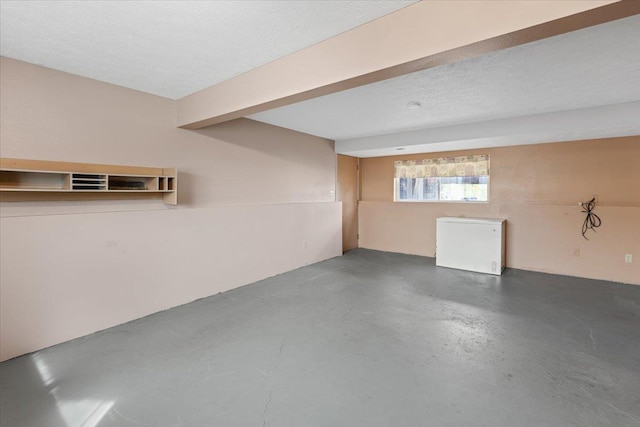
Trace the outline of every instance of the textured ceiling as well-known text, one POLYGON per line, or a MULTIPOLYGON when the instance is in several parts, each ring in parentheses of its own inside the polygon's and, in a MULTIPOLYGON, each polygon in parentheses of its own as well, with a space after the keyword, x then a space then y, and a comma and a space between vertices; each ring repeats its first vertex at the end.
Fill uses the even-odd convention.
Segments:
POLYGON ((335 141, 336 153, 359 157, 373 157, 403 154, 423 153, 545 143, 609 138, 640 135, 640 100, 624 103, 538 114, 430 128, 335 141))
MULTIPOLYGON (((639 15, 458 62, 253 115, 253 119, 336 140, 336 152, 363 157, 411 153, 633 135, 640 135, 640 18, 639 15), (410 108, 408 104, 418 102, 419 108, 410 108)), ((174 99, 183 97, 411 4, 414 1, 0 1, 0 55, 174 99)))
POLYGON ((585 108, 640 100, 640 15, 631 17, 543 40, 499 51, 460 62, 442 66, 253 115, 253 119, 337 140, 392 133, 412 129, 449 127, 472 122, 479 122, 585 108), (410 109, 407 104, 413 101, 420 102, 421 108, 410 109))
POLYGON ((273 1, 1 1, 0 6, 0 55, 170 98, 177 99, 316 43, 409 5, 415 1, 273 1))

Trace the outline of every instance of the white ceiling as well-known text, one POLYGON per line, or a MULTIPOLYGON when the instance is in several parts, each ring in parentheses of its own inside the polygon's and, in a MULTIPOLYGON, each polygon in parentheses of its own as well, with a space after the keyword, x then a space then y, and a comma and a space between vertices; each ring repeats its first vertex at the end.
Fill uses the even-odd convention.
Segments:
MULTIPOLYGON (((361 156, 397 155, 396 147, 404 147, 407 153, 511 144, 560 141, 575 137, 594 138, 640 134, 640 119, 635 120, 635 125, 612 123, 618 118, 605 115, 598 120, 598 132, 586 133, 568 129, 559 121, 556 127, 542 121, 534 136, 508 124, 508 119, 566 111, 623 103, 637 114, 637 105, 629 101, 640 101, 640 15, 628 18, 438 67, 252 115, 253 119, 336 140, 338 152, 361 156), (478 123, 480 127, 490 122, 502 127, 501 141, 476 139, 474 143, 460 144, 459 126, 465 126, 466 136, 469 123, 478 123), (407 108, 411 101, 419 102, 421 107, 416 109, 407 108)), ((585 129, 594 127, 587 123, 585 129)))
POLYGON ((640 135, 640 100, 624 103, 508 118, 422 129, 358 138, 339 140, 335 142, 336 153, 358 157, 373 157, 393 155, 423 153, 545 143, 572 141, 640 135))
POLYGON ((174 99, 180 98, 326 39, 404 7, 416 1, 318 1, 314 0, 266 1, 0 1, 0 55, 174 99))
MULTIPOLYGON (((362 157, 412 153, 634 135, 640 135, 640 16, 635 16, 400 77, 252 115, 252 119, 336 140, 336 152, 362 157), (418 109, 407 108, 409 102, 420 102, 418 109)), ((414 1, 65 1, 0 1, 0 55, 166 97, 175 100, 409 5, 414 1)))

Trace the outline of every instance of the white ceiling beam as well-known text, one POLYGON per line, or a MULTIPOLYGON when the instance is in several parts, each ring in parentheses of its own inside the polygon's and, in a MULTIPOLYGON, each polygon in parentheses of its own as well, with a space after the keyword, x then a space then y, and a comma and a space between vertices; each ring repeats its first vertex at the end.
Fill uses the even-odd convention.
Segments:
POLYGON ((631 0, 616 1, 606 0, 553 0, 491 1, 463 0, 444 2, 422 1, 302 50, 178 100, 177 107, 177 121, 180 128, 197 129, 248 115, 432 67, 580 29, 640 13, 640 2, 631 0))
POLYGON ((640 100, 624 103, 518 117, 401 132, 390 134, 340 140, 335 140, 336 153, 356 157, 370 157, 473 149, 493 147, 607 138, 640 135, 640 100))

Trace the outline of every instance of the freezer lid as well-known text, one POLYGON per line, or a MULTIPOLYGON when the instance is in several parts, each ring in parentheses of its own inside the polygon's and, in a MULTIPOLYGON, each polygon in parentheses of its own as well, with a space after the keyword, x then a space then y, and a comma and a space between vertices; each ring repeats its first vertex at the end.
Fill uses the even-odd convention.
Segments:
POLYGON ((495 225, 497 224, 501 224, 506 221, 505 219, 493 218, 478 218, 456 217, 441 217, 436 219, 438 223, 457 223, 480 224, 491 224, 495 225))

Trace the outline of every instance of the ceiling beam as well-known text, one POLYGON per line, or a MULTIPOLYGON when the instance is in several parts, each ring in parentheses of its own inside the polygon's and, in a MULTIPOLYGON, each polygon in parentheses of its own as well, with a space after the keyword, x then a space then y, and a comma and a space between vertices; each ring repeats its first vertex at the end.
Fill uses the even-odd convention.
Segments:
POLYGON ((400 132, 389 134, 339 140, 335 141, 335 153, 357 157, 373 157, 484 148, 504 146, 621 137, 640 135, 640 101, 630 102, 501 119, 400 132))
POLYGON ((181 99, 177 103, 177 121, 180 128, 197 129, 290 104, 445 64, 454 62, 637 14, 640 14, 640 1, 561 0, 493 1, 462 0, 446 2, 422 1, 284 57, 181 99))

